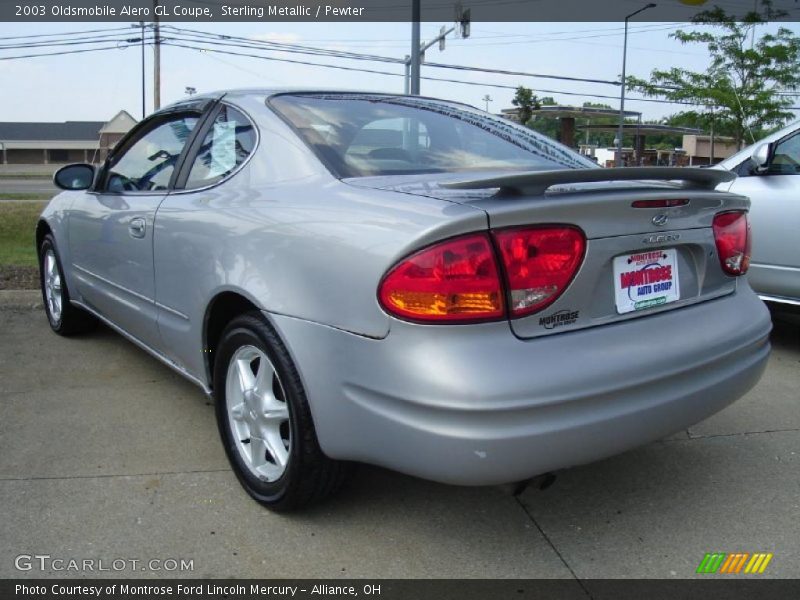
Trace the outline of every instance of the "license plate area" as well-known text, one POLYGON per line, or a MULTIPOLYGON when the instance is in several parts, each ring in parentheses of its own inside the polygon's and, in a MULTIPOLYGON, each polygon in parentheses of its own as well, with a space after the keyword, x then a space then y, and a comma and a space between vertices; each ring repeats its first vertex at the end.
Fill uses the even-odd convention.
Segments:
POLYGON ((613 259, 614 285, 616 310, 620 314, 661 306, 680 299, 677 249, 655 249, 617 256, 613 259))

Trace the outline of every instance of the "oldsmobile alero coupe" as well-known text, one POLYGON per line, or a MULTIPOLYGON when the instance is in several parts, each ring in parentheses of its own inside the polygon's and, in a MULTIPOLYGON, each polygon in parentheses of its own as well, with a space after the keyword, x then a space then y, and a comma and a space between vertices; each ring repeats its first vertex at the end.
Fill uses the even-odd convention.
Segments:
POLYGON ((769 354, 770 316, 745 281, 750 252, 747 198, 713 189, 735 175, 721 170, 652 168, 602 169, 572 151, 525 128, 462 104, 426 98, 366 93, 245 90, 194 97, 157 112, 137 125, 117 146, 100 168, 82 164, 63 167, 54 178, 63 190, 45 209, 35 231, 47 317, 56 334, 76 334, 101 321, 191 380, 215 399, 219 431, 232 468, 251 497, 278 511, 299 507, 335 492, 352 462, 368 462, 443 483, 478 485, 517 482, 551 470, 596 460, 678 431, 722 409, 756 384, 769 354))

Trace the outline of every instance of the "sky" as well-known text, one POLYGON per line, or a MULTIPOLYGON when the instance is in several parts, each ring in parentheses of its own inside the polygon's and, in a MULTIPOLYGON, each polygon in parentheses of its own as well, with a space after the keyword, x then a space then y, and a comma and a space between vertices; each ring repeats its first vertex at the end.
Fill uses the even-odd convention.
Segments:
MULTIPOLYGON (((141 52, 138 46, 101 52, 0 61, 0 121, 108 120, 122 109, 141 119, 141 52)), ((443 53, 435 45, 426 55, 428 61, 603 80, 617 80, 621 72, 623 36, 622 23, 473 23, 469 39, 449 38, 443 53)), ((390 71, 399 76, 359 73, 170 47, 162 47, 162 106, 185 97, 185 87, 192 86, 199 92, 246 87, 311 87, 403 92, 403 65, 259 52, 263 55, 390 71)), ((401 58, 410 52, 411 23, 215 23, 176 23, 172 25, 209 32, 401 58)), ((485 95, 491 95, 490 110, 496 112, 510 107, 514 91, 490 85, 530 86, 540 96, 552 96, 561 104, 581 104, 586 101, 601 102, 619 108, 619 87, 610 85, 447 70, 424 66, 421 75, 469 80, 481 84, 477 86, 422 80, 421 94, 464 102, 486 109, 485 95)), ((687 25, 633 21, 629 28, 627 73, 646 78, 653 69, 677 66, 702 71, 709 61, 703 45, 684 46, 669 37, 669 33, 687 25)), ((19 41, 3 38, 119 27, 120 23, 0 23, 0 44, 19 41)), ((625 109, 641 111, 645 120, 660 118, 686 108, 679 105, 645 102, 633 99, 637 94, 629 92, 625 109)), ((146 48, 146 112, 152 112, 152 48, 146 48)), ((422 23, 422 40, 436 36, 441 24, 422 23)), ((0 57, 59 49, 1 50, 0 57)), ((783 24, 800 35, 800 23, 783 24)), ((760 32, 776 28, 772 24, 759 27, 760 32)), ((138 29, 131 28, 131 37, 138 35, 138 29)))

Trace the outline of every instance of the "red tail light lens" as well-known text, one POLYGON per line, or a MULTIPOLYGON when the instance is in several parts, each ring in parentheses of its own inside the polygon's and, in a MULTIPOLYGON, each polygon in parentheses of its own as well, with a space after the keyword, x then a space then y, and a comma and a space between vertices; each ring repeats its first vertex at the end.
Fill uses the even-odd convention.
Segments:
POLYGON ((746 212, 740 211, 732 211, 715 215, 712 225, 718 254, 722 268, 728 275, 739 276, 745 274, 749 267, 751 251, 751 240, 749 220, 746 212))
POLYGON ((472 234, 439 243, 416 253, 401 262, 386 275, 379 288, 379 299, 386 310, 397 316, 418 321, 474 321, 501 318, 505 313, 502 289, 494 253, 488 234, 472 234))
POLYGON ((512 316, 518 317, 539 311, 554 302, 564 291, 575 275, 584 257, 586 242, 583 232, 573 227, 558 226, 552 227, 507 229, 493 232, 505 267, 510 289, 510 308, 512 316))

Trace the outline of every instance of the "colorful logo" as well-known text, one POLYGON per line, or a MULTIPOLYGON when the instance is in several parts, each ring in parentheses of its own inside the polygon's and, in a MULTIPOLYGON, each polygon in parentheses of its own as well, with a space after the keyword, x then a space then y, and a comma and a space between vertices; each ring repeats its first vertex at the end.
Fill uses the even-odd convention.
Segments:
POLYGON ((718 552, 716 553, 706 553, 703 559, 697 568, 696 573, 709 574, 717 573, 720 574, 763 574, 773 557, 773 553, 754 553, 752 554, 744 552, 734 553, 726 553, 718 552))

